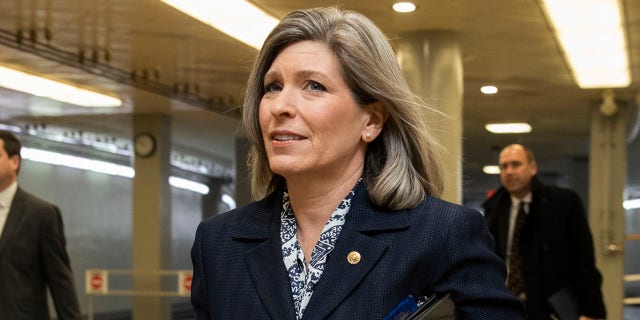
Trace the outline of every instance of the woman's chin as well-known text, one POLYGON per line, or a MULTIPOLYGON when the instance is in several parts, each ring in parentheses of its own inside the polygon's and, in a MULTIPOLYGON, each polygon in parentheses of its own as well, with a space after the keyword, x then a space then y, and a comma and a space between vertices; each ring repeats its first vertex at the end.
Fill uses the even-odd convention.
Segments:
POLYGON ((277 174, 284 177, 285 179, 288 177, 294 176, 300 174, 304 174, 304 171, 299 170, 295 165, 291 164, 275 164, 270 166, 273 173, 277 174))

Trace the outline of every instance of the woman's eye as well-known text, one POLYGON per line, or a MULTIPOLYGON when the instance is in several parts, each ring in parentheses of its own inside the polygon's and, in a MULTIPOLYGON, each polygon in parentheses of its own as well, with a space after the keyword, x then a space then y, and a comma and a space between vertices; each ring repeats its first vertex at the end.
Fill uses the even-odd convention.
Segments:
POLYGON ((326 88, 321 84, 317 82, 313 81, 309 81, 308 86, 309 90, 316 91, 326 91, 326 88))
POLYGON ((276 82, 273 82, 266 85, 264 89, 266 93, 267 92, 281 91, 282 88, 280 84, 276 82))

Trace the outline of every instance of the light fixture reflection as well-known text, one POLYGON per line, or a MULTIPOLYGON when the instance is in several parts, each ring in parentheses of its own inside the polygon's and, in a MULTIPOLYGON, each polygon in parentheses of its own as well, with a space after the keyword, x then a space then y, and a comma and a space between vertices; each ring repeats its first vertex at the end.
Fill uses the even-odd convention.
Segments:
MULTIPOLYGON (((21 153, 22 158, 33 161, 43 163, 62 166, 89 171, 116 176, 131 178, 135 177, 135 172, 133 168, 117 164, 70 155, 38 149, 23 147, 21 153)), ((203 184, 194 181, 172 176, 168 178, 170 186, 199 193, 205 195, 209 193, 209 187, 203 184)))
POLYGON ((171 6, 204 23, 209 25, 234 38, 256 49, 260 49, 269 32, 276 26, 279 20, 265 12, 248 1, 240 0, 228 1, 230 0, 160 0, 171 6))
POLYGON ((119 107, 123 104, 121 99, 77 87, 41 77, 13 69, 0 66, 0 86, 33 95, 40 96, 63 102, 85 107, 119 107))
POLYGON ((485 129, 490 132, 498 134, 507 134, 524 133, 528 133, 532 131, 531 126, 527 123, 491 123, 485 125, 485 129))

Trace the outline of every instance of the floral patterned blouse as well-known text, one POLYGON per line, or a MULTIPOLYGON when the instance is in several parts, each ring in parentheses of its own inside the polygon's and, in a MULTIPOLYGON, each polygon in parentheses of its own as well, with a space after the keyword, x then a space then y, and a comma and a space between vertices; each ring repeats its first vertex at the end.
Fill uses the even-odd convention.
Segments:
POLYGON ((288 191, 284 191, 281 215, 281 228, 280 233, 282 244, 282 250, 284 263, 288 272, 289 276, 297 319, 301 319, 305 309, 313 293, 316 284, 319 280, 323 272, 327 258, 334 248, 338 237, 345 222, 345 218, 350 208, 351 202, 355 190, 355 186, 340 204, 334 211, 324 227, 318 241, 313 250, 308 267, 305 261, 304 254, 298 241, 296 236, 297 232, 296 221, 294 213, 290 206, 288 191))

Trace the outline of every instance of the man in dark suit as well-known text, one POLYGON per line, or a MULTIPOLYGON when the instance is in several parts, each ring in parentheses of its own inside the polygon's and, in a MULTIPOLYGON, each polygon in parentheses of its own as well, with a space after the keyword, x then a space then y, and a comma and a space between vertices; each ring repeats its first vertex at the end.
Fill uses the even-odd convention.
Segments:
POLYGON ((81 316, 68 255, 65 246, 62 221, 59 209, 54 205, 46 202, 22 190, 16 183, 21 161, 21 144, 14 134, 8 131, 0 130, 0 319, 12 319, 31 320, 50 319, 46 290, 48 286, 54 302, 58 319, 80 319, 81 316))
POLYGON ((504 259, 510 269, 507 284, 512 293, 522 299, 527 307, 528 319, 551 319, 552 309, 548 302, 549 297, 563 288, 570 288, 577 300, 577 308, 581 320, 605 318, 606 314, 601 292, 601 276, 595 265, 593 242, 592 237, 581 200, 576 193, 568 189, 544 185, 536 178, 537 166, 532 151, 520 145, 514 144, 503 149, 499 157, 500 173, 502 185, 483 205, 485 209, 485 217, 489 228, 496 241, 496 253, 504 259))

